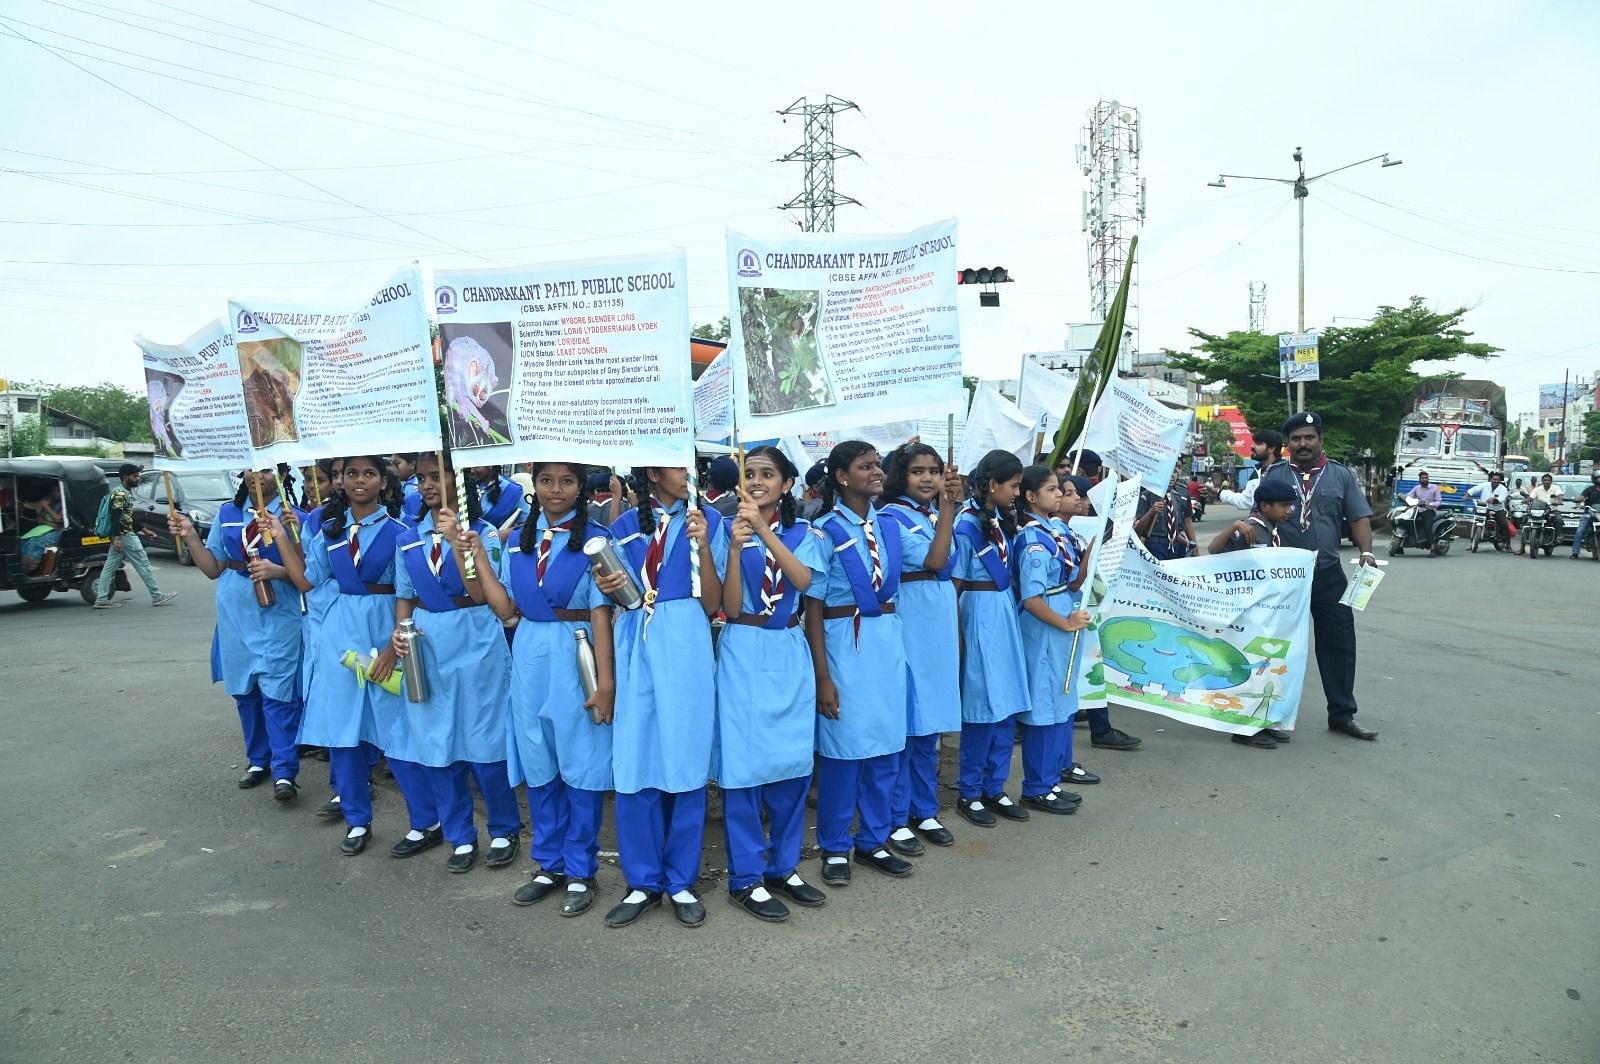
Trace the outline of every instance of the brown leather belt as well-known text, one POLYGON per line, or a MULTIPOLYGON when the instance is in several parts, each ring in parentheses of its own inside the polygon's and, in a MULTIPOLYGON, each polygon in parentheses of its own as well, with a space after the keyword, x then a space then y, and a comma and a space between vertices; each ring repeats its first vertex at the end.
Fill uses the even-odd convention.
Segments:
POLYGON ((456 608, 467 608, 478 604, 468 596, 453 596, 449 599, 456 608))
MULTIPOLYGON (((770 616, 743 613, 736 617, 725 617, 726 623, 760 628, 765 626, 771 620, 770 616)), ((791 615, 784 627, 786 629, 798 626, 800 619, 798 612, 791 615)))
POLYGON ((226 568, 233 571, 244 573, 248 574, 248 566, 246 563, 230 560, 225 561, 226 568))
POLYGON ((367 593, 375 595, 395 593, 395 585, 391 584, 386 584, 366 583, 364 586, 367 593))
MULTIPOLYGON (((852 605, 826 607, 823 611, 824 620, 840 619, 855 616, 857 608, 852 605)), ((895 613, 895 604, 891 602, 880 606, 881 613, 886 615, 895 613)))
MULTIPOLYGON (((543 623, 553 623, 554 621, 579 622, 589 621, 591 617, 589 611, 564 608, 552 608, 553 621, 543 623)), ((538 623, 541 619, 522 614, 523 620, 532 621, 538 623)))
POLYGON ((996 583, 989 581, 963 581, 960 586, 962 591, 985 591, 992 592, 1001 590, 996 583))
POLYGON ((920 570, 909 573, 901 574, 900 581, 902 584, 914 582, 918 582, 936 580, 939 578, 936 572, 925 570, 920 570))

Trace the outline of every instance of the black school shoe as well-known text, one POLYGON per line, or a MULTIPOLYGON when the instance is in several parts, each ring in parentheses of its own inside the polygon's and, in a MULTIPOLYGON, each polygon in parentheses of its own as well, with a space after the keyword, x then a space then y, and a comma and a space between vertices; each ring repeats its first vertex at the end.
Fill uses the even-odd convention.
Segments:
POLYGON ((1279 745, 1261 731, 1250 735, 1234 734, 1229 738, 1233 743, 1262 749, 1275 750, 1279 745))
MULTIPOLYGON (((355 856, 363 852, 373 837, 370 823, 362 826, 365 830, 359 835, 353 835, 348 832, 341 845, 341 852, 347 856, 355 856)), ((352 826, 349 831, 355 830, 352 826)))
POLYGON ((442 828, 436 827, 423 830, 423 838, 416 840, 404 836, 390 847, 391 856, 398 859, 410 857, 440 845, 443 841, 442 828))
MULTIPOLYGON (((797 884, 791 884, 786 877, 763 877, 762 881, 769 891, 775 894, 782 894, 800 906, 814 908, 823 906, 827 900, 827 895, 821 890, 802 881, 797 884)), ((848 870, 848 865, 843 866, 848 870)))
POLYGON ((920 821, 911 822, 906 825, 919 835, 930 844, 943 847, 953 846, 955 839, 951 832, 934 818, 924 818, 927 819, 934 819, 938 826, 928 829, 924 829, 918 825, 922 822, 920 821))
POLYGON ((582 883, 587 889, 580 891, 569 889, 565 892, 560 909, 560 915, 564 917, 576 917, 588 911, 592 906, 597 896, 596 881, 592 878, 579 880, 575 880, 571 882, 582 883))
POLYGON ((741 909, 757 919, 774 923, 786 921, 790 914, 788 908, 768 890, 764 890, 766 897, 762 900, 758 900, 753 896, 760 884, 756 884, 738 891, 730 891, 728 897, 730 904, 741 909))
MULTIPOLYGON (((624 900, 612 908, 605 917, 605 924, 609 927, 623 927, 635 922, 645 911, 661 906, 664 895, 658 891, 648 891, 643 898, 635 902, 624 900)), ((628 894, 634 893, 630 887, 628 894)))
POLYGON ((525 907, 535 904, 566 883, 566 876, 560 873, 551 873, 542 870, 532 875, 529 881, 514 892, 512 901, 515 905, 525 907))
POLYGON ((991 809, 999 816, 1017 822, 1024 822, 1030 820, 1030 814, 1020 806, 1012 802, 1007 795, 1001 793, 994 795, 984 796, 982 800, 985 806, 991 809))
POLYGON ((267 781, 270 776, 270 770, 265 767, 250 766, 237 782, 238 789, 251 789, 267 781))
POLYGON ((1030 807, 1050 814, 1061 815, 1069 815, 1076 812, 1079 804, 1063 799, 1057 792, 1051 791, 1041 795, 1031 796, 1023 796, 1022 803, 1030 807))
POLYGON ((836 853, 824 851, 821 855, 822 860, 821 873, 822 881, 826 884, 834 886, 848 885, 851 880, 851 870, 849 864, 845 861, 834 862, 828 859, 838 857, 846 857, 845 853, 836 853))
POLYGON ((1090 735, 1092 747, 1115 750, 1133 750, 1143 742, 1140 738, 1132 736, 1116 728, 1111 728, 1102 733, 1090 735))
POLYGON ((1069 768, 1062 773, 1062 782, 1080 785, 1093 785, 1101 782, 1101 777, 1089 771, 1075 761, 1069 768))
POLYGON ((913 865, 885 849, 878 851, 868 851, 857 848, 852 852, 856 863, 871 867, 888 876, 895 878, 904 878, 911 875, 914 869, 913 865))
POLYGON ((984 800, 976 798, 972 799, 960 798, 957 803, 957 812, 965 819, 977 826, 988 828, 994 827, 997 821, 993 812, 988 809, 984 800))
POLYGON ((275 781, 274 786, 274 799, 281 803, 291 802, 298 796, 299 790, 297 783, 293 779, 282 778, 275 781))
POLYGON ((446 862, 447 871, 454 874, 462 874, 470 871, 476 862, 479 852, 478 845, 475 840, 468 851, 460 853, 453 852, 446 862))
POLYGON ((704 923, 707 915, 705 907, 701 901, 696 898, 688 902, 673 901, 674 914, 679 923, 686 927, 698 927, 704 923))
POLYGON ((914 834, 908 839, 896 839, 892 833, 887 840, 887 844, 893 851, 904 856, 911 857, 923 856, 926 851, 920 840, 914 834))
POLYGON ((518 853, 520 840, 520 835, 508 836, 509 845, 500 847, 490 845, 484 864, 489 869, 504 867, 513 863, 518 853))

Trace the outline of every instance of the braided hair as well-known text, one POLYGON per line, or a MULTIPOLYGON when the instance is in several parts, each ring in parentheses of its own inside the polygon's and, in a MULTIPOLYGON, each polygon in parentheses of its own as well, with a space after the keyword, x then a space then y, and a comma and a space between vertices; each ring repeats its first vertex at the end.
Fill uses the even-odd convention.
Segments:
MULTIPOLYGON (((404 489, 388 462, 379 456, 364 455, 345 458, 345 468, 356 462, 367 462, 377 470, 382 480, 377 503, 392 517, 398 517, 403 503, 404 489)), ((340 483, 330 494, 323 511, 324 517, 322 528, 324 538, 330 542, 342 538, 346 530, 345 514, 350 504, 346 491, 340 483)))
POLYGON ((793 527, 797 516, 795 499, 792 493, 792 488, 799 475, 798 469, 784 452, 775 446, 768 445, 757 447, 748 452, 747 459, 759 456, 767 459, 777 466, 780 476, 787 484, 781 495, 778 506, 779 515, 781 526, 785 529, 793 527))
POLYGON ((535 505, 531 507, 520 532, 520 543, 527 544, 534 542, 538 536, 537 522, 543 506, 537 498, 537 479, 543 469, 553 466, 564 466, 576 477, 579 484, 579 492, 574 504, 574 528, 569 532, 566 549, 574 552, 581 551, 586 537, 584 530, 587 526, 590 497, 587 466, 570 462, 536 462, 531 465, 531 472, 536 484, 535 505))
POLYGON ((483 479, 477 474, 477 470, 486 469, 491 470, 491 476, 484 493, 491 508, 498 503, 503 490, 503 481, 499 467, 476 467, 472 472, 474 481, 479 484, 484 483, 483 479))
POLYGON ((652 488, 649 478, 649 470, 660 467, 636 467, 632 472, 637 497, 636 510, 639 529, 645 536, 653 535, 655 528, 652 488))
POLYGON ((923 457, 933 457, 942 476, 944 469, 944 459, 934 447, 920 442, 904 444, 892 451, 884 462, 885 478, 882 499, 892 501, 907 494, 907 472, 913 460, 923 457))
POLYGON ((858 440, 842 442, 834 447, 827 457, 821 492, 822 502, 821 513, 825 514, 832 511, 837 503, 838 486, 837 475, 847 471, 857 458, 876 450, 871 444, 858 440))
MULTIPOLYGON (((440 465, 441 482, 453 481, 455 473, 452 453, 447 449, 436 453, 423 453, 419 455, 417 464, 420 470, 420 463, 427 460, 437 460, 440 465)), ((468 482, 467 489, 461 493, 461 499, 465 502, 469 524, 482 520, 482 507, 478 493, 468 482)), ((441 497, 442 501, 448 498, 448 493, 442 490, 441 497)))
POLYGON ((1005 482, 1024 473, 1021 460, 1009 452, 996 449, 989 452, 979 461, 969 477, 969 488, 974 506, 978 511, 985 524, 994 519, 998 520, 1004 535, 1009 538, 1015 535, 1015 509, 997 511, 990 508, 988 499, 991 482, 1005 482))

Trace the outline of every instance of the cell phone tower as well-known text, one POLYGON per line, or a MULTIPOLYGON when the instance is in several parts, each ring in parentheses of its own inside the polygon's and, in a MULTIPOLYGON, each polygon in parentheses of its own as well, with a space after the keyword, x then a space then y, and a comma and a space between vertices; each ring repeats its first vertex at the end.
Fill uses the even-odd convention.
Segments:
POLYGON ((829 95, 817 104, 802 96, 777 114, 802 117, 804 121, 803 144, 776 161, 804 163, 804 188, 802 193, 780 207, 784 210, 802 210, 801 229, 807 232, 833 232, 835 227, 835 207, 842 205, 860 205, 858 200, 837 193, 834 180, 834 164, 838 159, 860 155, 855 150, 836 146, 834 139, 834 115, 840 112, 860 109, 855 103, 829 95))
MULTIPOLYGON (((1078 164, 1090 183, 1083 196, 1083 227, 1087 240, 1091 315, 1098 321, 1105 321, 1127 266, 1129 245, 1139 231, 1146 212, 1146 188, 1138 170, 1141 151, 1140 115, 1137 109, 1122 105, 1119 101, 1102 99, 1089 111, 1078 148, 1078 164)), ((1129 371, 1138 348, 1138 267, 1136 262, 1129 286, 1124 346, 1118 362, 1119 371, 1129 371)))
POLYGON ((1265 281, 1249 281, 1249 332, 1265 332, 1267 328, 1267 286, 1265 281))

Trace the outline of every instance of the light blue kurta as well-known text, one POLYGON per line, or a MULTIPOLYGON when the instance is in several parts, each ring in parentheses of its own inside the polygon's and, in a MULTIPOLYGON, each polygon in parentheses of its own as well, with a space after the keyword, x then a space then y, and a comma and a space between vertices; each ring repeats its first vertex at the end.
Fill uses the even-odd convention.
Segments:
MULTIPOLYGON (((686 595, 690 578, 689 550, 675 551, 687 525, 682 500, 672 506, 665 542, 665 557, 657 583, 665 595, 684 591, 684 597, 658 599, 652 616, 642 607, 618 612, 614 630, 617 691, 613 744, 613 763, 616 792, 629 795, 647 789, 679 794, 700 789, 709 781, 715 717, 714 660, 708 619, 699 601, 686 595)), ((708 509, 712 558, 719 571, 727 563, 727 524, 708 509)), ((636 511, 626 511, 611 529, 620 546, 639 533, 636 511)), ((641 588, 644 582, 623 549, 617 551, 641 588)))
MULTIPOLYGON (((908 667, 907 736, 921 736, 958 731, 961 725, 960 676, 960 630, 955 587, 950 580, 921 580, 902 584, 897 597, 897 612, 900 617, 908 667)), ((894 504, 894 510, 907 516, 916 524, 903 535, 902 574, 925 572, 925 562, 935 534, 935 519, 910 506, 894 504)))
MULTIPOLYGON (((214 665, 220 665, 220 676, 228 695, 247 695, 258 687, 265 697, 290 703, 298 697, 301 654, 301 620, 298 590, 287 580, 270 581, 277 601, 266 609, 258 605, 252 581, 247 572, 226 569, 217 577, 215 591, 216 625, 214 637, 214 665)), ((243 539, 249 522, 255 519, 255 509, 227 502, 220 507, 206 539, 207 550, 220 561, 248 563, 243 539)), ((260 545, 258 533, 257 546, 266 560, 281 561, 277 548, 260 545)), ((274 499, 266 508, 278 515, 280 504, 274 499)))
MULTIPOLYGON (((316 640, 299 742, 324 747, 353 747, 365 741, 383 748, 405 741, 401 696, 390 694, 374 683, 359 685, 355 672, 339 663, 346 650, 365 656, 372 648, 384 649, 395 627, 394 594, 347 594, 339 590, 328 561, 328 545, 321 530, 304 546, 308 581, 314 586, 331 583, 337 593, 329 605, 316 640)), ((395 560, 391 549, 379 570, 376 558, 361 565, 362 574, 375 584, 393 584, 395 560)), ((381 507, 359 523, 364 541, 388 522, 398 522, 381 507)), ((345 535, 332 549, 345 550, 353 518, 346 510, 345 535)))
MULTIPOLYGON (((302 596, 306 610, 301 619, 301 640, 302 648, 300 690, 302 700, 309 690, 311 675, 316 661, 314 650, 317 637, 328 610, 338 593, 338 585, 331 580, 314 586, 302 596)), ((304 516, 301 529, 302 549, 310 542, 319 529, 324 508, 318 507, 304 516)))
MULTIPOLYGON (((845 617, 824 621, 825 645, 830 676, 838 691, 840 705, 838 721, 817 715, 817 749, 823 756, 843 760, 863 760, 904 750, 906 738, 907 674, 902 622, 899 613, 860 618, 859 641, 856 636, 854 617, 845 617)), ((858 604, 831 537, 823 542, 828 552, 828 566, 815 574, 805 596, 828 607, 858 604)), ((843 549, 856 551, 870 572, 870 559, 859 515, 836 508, 812 522, 818 528, 841 521, 851 532, 851 540, 843 549)), ((880 544, 890 536, 898 537, 903 547, 906 537, 900 524, 869 507, 868 519, 880 544)))
MULTIPOLYGON (((386 748, 391 757, 441 769, 458 762, 493 763, 506 759, 511 658, 501 624, 488 605, 473 605, 442 612, 429 611, 418 601, 412 618, 421 635, 422 655, 429 697, 419 704, 404 696, 399 703, 406 727, 397 731, 394 748, 386 748)), ((405 556, 410 552, 430 552, 435 530, 433 511, 424 511, 418 524, 419 541, 397 544, 395 563, 396 598, 419 599, 405 556)), ((441 572, 445 593, 453 597, 465 594, 449 544, 441 544, 441 572)), ((501 555, 498 533, 482 520, 474 526, 491 560, 501 555)))
MULTIPOLYGON (((982 724, 996 723, 1030 708, 1025 663, 1013 589, 994 591, 965 591, 959 598, 960 625, 965 648, 961 674, 961 705, 963 722, 982 724)), ((957 519, 954 545, 956 550, 955 579, 966 582, 986 582, 994 580, 981 556, 997 553, 996 545, 984 534, 976 515, 966 510, 957 519), (967 535, 960 534, 964 525, 979 530, 979 544, 975 550, 967 535)))
MULTIPOLYGON (((1065 724, 1077 710, 1076 683, 1067 683, 1073 635, 1045 624, 1025 611, 1020 611, 1019 622, 1027 669, 1031 709, 1019 718, 1021 723, 1037 726, 1065 724)), ((1063 584, 1078 577, 1079 556, 1066 531, 1051 525, 1048 529, 1038 524, 1023 528, 1015 540, 1016 576, 1020 600, 1043 595, 1046 590, 1063 584), (1059 546, 1051 533, 1059 534, 1063 542, 1059 546)), ((1080 592, 1065 591, 1042 599, 1053 613, 1064 617, 1077 609, 1082 597, 1080 592)), ((1079 654, 1084 649, 1080 638, 1079 654)))
MULTIPOLYGON (((515 628, 510 703, 511 715, 506 756, 513 785, 523 781, 533 787, 543 786, 559 774, 566 785, 593 792, 613 789, 613 726, 594 724, 583 707, 585 698, 577 666, 576 630, 584 630, 594 639, 592 625, 587 621, 537 621, 525 615, 515 628)), ((591 567, 584 561, 583 572, 566 601, 549 603, 553 608, 586 611, 609 605, 610 600, 594 586, 591 567)), ((519 528, 500 560, 496 574, 509 594, 512 590, 512 561, 522 550, 519 528)), ((557 531, 550 542, 552 560, 567 551, 569 532, 557 531)), ((542 511, 537 524, 541 532, 551 524, 542 511)), ((573 518, 571 511, 554 523, 561 524, 573 518)), ((588 534, 601 534, 592 525, 588 534)))
MULTIPOLYGON (((814 670, 803 626, 770 629, 730 623, 724 627, 717 644, 716 696, 717 722, 713 775, 724 789, 745 788, 810 776, 817 735, 814 670)), ((792 551, 817 579, 828 563, 828 550, 820 534, 805 521, 797 521, 794 528, 802 531, 792 551)), ((764 609, 759 581, 752 586, 747 567, 741 569, 742 616, 753 617, 764 609)), ((785 578, 780 612, 798 610, 800 595, 785 578)), ((767 551, 761 540, 754 538, 744 545, 742 554, 754 556, 764 571, 767 551)), ((719 571, 724 574, 741 559, 731 557, 719 571)))

